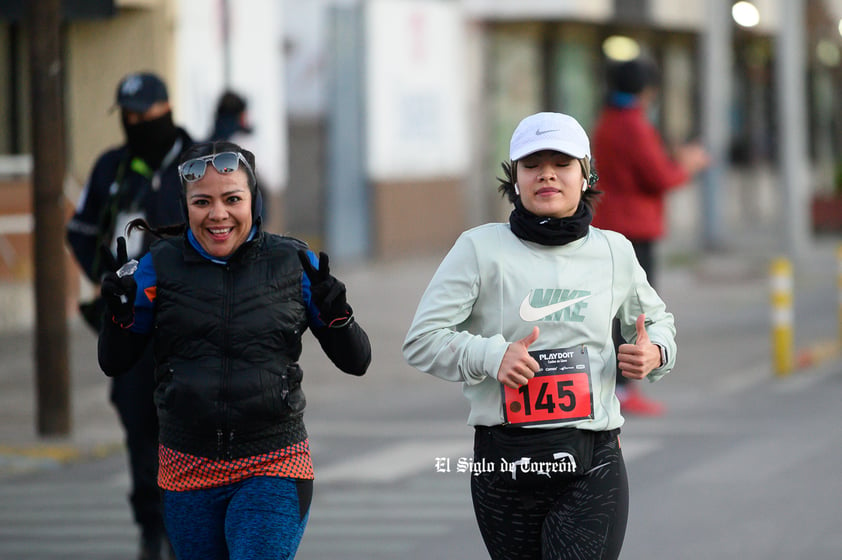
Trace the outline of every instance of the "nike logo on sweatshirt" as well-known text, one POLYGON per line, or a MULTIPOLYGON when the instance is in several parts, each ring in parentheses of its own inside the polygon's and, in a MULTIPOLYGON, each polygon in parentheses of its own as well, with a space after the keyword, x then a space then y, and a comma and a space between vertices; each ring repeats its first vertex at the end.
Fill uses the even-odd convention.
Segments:
POLYGON ((533 291, 531 290, 524 299, 521 304, 519 312, 520 316, 524 321, 531 322, 537 321, 555 313, 559 312, 585 300, 590 297, 590 294, 545 305, 538 307, 533 306, 531 302, 533 291))

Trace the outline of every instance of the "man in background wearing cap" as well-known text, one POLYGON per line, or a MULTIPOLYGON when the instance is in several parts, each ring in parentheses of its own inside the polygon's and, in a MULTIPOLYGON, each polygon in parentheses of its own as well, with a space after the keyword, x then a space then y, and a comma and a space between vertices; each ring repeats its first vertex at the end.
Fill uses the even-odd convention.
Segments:
MULTIPOLYGON (((693 175, 708 165, 709 157, 700 145, 693 143, 678 146, 670 157, 656 128, 648 121, 647 112, 657 96, 658 71, 654 64, 641 58, 616 64, 609 69, 609 90, 606 102, 592 134, 594 162, 600 175, 600 188, 604 193, 593 222, 596 227, 617 231, 629 239, 651 285, 656 286, 655 243, 664 233, 664 201, 666 193, 688 182, 693 175)), ((618 368, 617 392, 624 414, 658 415, 663 413, 663 405, 645 397, 637 384, 622 376, 618 368)), ((615 329, 616 345, 624 342, 615 329)))
MULTIPOLYGON (((177 162, 182 151, 193 143, 187 132, 174 124, 166 87, 159 77, 150 73, 134 73, 122 79, 117 89, 115 108, 119 108, 126 143, 108 150, 98 158, 72 218, 67 226, 67 240, 81 268, 92 283, 98 284, 111 260, 102 256, 103 247, 109 247, 115 255, 117 237, 125 235, 125 227, 133 218, 144 218, 153 228, 184 222, 180 201, 181 186, 177 171, 177 162)), ((158 457, 158 424, 153 398, 154 377, 151 347, 133 370, 112 380, 111 399, 125 428, 132 483, 130 501, 135 520, 141 531, 140 560, 159 559, 167 541, 162 520, 160 495, 157 483, 158 457)), ((83 316, 98 333, 102 321, 112 319, 104 316, 104 304, 98 299, 79 305, 83 316)), ((128 258, 135 258, 147 251, 150 240, 137 232, 127 239, 128 258)))

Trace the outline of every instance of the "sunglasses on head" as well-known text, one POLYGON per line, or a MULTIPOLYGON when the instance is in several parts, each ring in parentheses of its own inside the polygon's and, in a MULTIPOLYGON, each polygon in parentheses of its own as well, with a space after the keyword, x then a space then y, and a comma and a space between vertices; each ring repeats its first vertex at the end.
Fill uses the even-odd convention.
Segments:
POLYGON ((210 162, 219 174, 229 174, 235 172, 239 167, 241 161, 249 177, 251 186, 255 184, 255 180, 254 173, 244 155, 238 152, 220 152, 222 153, 213 154, 190 159, 179 165, 178 169, 180 177, 186 182, 190 183, 198 181, 202 179, 207 169, 207 163, 210 162))

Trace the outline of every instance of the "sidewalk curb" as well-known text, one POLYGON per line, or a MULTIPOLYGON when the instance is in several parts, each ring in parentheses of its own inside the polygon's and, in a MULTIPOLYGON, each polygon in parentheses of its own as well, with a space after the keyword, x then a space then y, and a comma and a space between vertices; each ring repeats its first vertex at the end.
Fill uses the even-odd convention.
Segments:
POLYGON ((23 475, 37 471, 55 469, 66 465, 105 458, 125 450, 125 445, 121 442, 111 442, 91 445, 58 444, 50 443, 38 443, 31 445, 0 445, 0 479, 23 475))

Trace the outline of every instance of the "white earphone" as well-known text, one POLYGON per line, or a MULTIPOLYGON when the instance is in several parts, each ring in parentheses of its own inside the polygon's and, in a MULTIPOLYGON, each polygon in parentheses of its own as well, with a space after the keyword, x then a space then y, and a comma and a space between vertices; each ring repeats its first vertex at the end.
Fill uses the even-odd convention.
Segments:
POLYGON ((515 182, 513 186, 514 186, 514 191, 516 195, 518 195, 520 194, 519 189, 517 182, 515 182))

